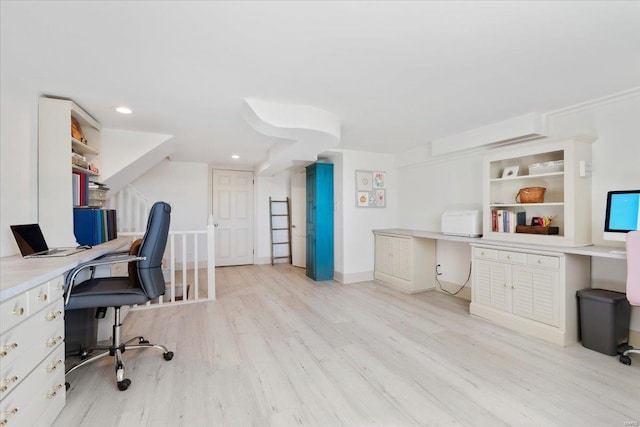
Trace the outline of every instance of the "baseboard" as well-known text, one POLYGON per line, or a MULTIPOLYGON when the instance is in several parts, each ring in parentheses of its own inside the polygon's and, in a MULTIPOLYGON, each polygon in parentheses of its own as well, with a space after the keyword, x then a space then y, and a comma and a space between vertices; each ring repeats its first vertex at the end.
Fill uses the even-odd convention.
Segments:
POLYGON ((344 284, 356 283, 374 280, 374 275, 373 271, 360 272, 344 274, 343 272, 334 271, 334 280, 344 284))

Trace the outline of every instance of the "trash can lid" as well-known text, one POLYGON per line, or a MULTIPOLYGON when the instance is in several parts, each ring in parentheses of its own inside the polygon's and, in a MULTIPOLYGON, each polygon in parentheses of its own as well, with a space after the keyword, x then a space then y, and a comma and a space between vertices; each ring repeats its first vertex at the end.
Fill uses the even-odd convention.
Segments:
POLYGON ((603 289, 599 289, 585 288, 577 291, 577 296, 584 299, 595 300, 608 303, 618 303, 622 301, 626 301, 626 294, 624 293, 608 290, 603 289))

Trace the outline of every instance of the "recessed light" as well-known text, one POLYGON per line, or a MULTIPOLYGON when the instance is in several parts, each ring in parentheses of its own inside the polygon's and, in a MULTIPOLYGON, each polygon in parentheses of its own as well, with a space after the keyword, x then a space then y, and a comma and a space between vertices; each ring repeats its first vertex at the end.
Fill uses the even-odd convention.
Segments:
POLYGON ((233 159, 239 159, 240 157, 239 155, 235 154, 231 156, 233 159))
POLYGON ((125 106, 114 107, 115 111, 116 111, 122 114, 132 114, 132 110, 129 108, 125 106))

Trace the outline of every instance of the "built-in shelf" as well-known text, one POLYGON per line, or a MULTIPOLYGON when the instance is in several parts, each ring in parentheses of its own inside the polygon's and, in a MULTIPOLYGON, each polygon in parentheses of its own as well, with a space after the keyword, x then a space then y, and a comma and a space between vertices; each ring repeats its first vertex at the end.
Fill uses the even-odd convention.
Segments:
POLYGON ((502 178, 498 178, 490 179, 490 182, 500 182, 509 181, 522 180, 535 179, 551 177, 557 176, 559 177, 564 176, 564 172, 552 172, 550 173, 546 173, 531 175, 522 175, 502 178))
POLYGON ((88 169, 83 168, 75 165, 72 165, 72 170, 75 171, 86 174, 90 176, 98 176, 99 174, 88 169))
POLYGON ((525 203, 527 204, 519 203, 496 203, 490 204, 490 208, 511 207, 520 207, 524 209, 529 207, 540 206, 564 206, 564 202, 546 202, 542 203, 525 203))
POLYGON ((99 155, 99 151, 96 149, 74 138, 71 138, 72 146, 72 151, 73 151, 77 153, 82 154, 99 155))
POLYGON ((589 162, 591 158, 591 139, 582 138, 541 141, 535 144, 496 150, 484 158, 483 215, 483 236, 487 239, 500 241, 569 246, 579 246, 591 244, 591 180, 589 176, 581 175, 578 166, 581 161, 589 162), (524 224, 530 224, 533 218, 544 217, 553 219, 551 225, 560 229, 558 235, 545 235, 494 231, 500 228, 494 218, 494 212, 499 210, 525 212, 524 224), (516 203, 516 196, 529 187, 544 187, 542 203, 516 203), (537 174, 530 174, 532 166, 548 162, 562 162, 564 170, 537 174), (504 174, 517 169, 522 175, 503 177, 504 174))

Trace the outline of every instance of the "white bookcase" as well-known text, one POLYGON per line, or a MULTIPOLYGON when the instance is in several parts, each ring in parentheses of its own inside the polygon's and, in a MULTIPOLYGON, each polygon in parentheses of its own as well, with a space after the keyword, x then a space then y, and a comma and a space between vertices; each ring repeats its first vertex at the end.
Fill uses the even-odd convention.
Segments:
POLYGON ((484 160, 483 221, 483 237, 488 240, 527 243, 556 246, 581 246, 591 244, 591 184, 590 169, 592 139, 584 138, 574 138, 565 140, 541 142, 524 147, 501 151, 486 156, 484 160), (512 210, 526 213, 526 224, 530 226, 532 217, 553 217, 552 226, 559 227, 559 234, 555 235, 497 232, 492 230, 492 210, 512 210), (544 187, 546 190, 543 203, 516 203, 516 196, 519 190, 526 187, 544 187), (564 161, 564 170, 548 173, 530 174, 529 165, 554 161, 564 161), (518 174, 503 178, 503 172, 506 168, 518 166, 518 174))
MULTIPOLYGON (((71 100, 42 97, 39 101, 38 140, 38 157, 39 161, 38 172, 38 221, 49 246, 66 247, 77 245, 73 230, 72 168, 78 170, 71 165, 71 150, 84 154, 93 164, 99 164, 100 140, 101 125, 71 100), (87 140, 87 144, 73 139, 71 135, 71 116, 77 119, 87 140)), ((81 171, 90 175, 98 175, 86 170, 81 171)))

